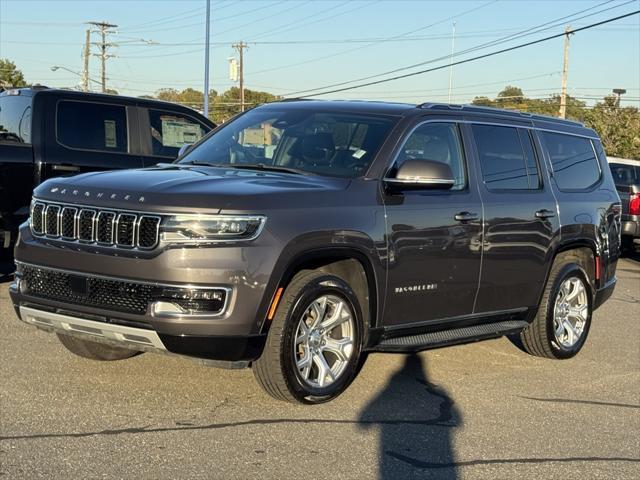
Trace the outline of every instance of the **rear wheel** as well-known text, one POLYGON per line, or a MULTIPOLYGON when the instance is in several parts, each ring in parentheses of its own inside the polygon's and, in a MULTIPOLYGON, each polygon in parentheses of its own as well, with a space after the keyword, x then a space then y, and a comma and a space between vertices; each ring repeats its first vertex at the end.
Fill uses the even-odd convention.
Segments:
POLYGON ((257 381, 267 393, 277 399, 301 403, 320 403, 333 399, 346 389, 357 373, 361 346, 362 330, 362 314, 357 298, 347 283, 339 277, 316 271, 305 271, 297 274, 286 289, 272 323, 263 354, 252 366, 257 381))
POLYGON ((131 349, 116 347, 71 336, 63 334, 57 334, 58 339, 69 351, 81 357, 94 360, 103 361, 110 361, 126 359, 142 353, 131 349))
POLYGON ((521 333, 520 338, 523 348, 530 354, 549 358, 562 359, 570 358, 576 355, 584 345, 590 328, 592 315, 592 300, 590 286, 585 273, 579 264, 575 263, 573 258, 557 259, 553 267, 537 314, 533 322, 521 333))

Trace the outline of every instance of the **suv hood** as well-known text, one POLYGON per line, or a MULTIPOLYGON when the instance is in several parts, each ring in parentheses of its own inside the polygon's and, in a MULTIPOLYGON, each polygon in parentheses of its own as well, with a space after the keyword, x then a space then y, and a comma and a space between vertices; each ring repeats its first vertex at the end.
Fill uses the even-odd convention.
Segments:
POLYGON ((59 202, 110 208, 159 212, 171 210, 181 212, 205 211, 212 213, 222 210, 259 210, 263 208, 284 208, 292 202, 299 204, 304 198, 312 196, 315 205, 324 196, 328 198, 340 197, 335 193, 344 190, 351 183, 348 179, 252 170, 244 170, 197 166, 183 167, 173 166, 88 173, 70 177, 54 178, 37 187, 34 193, 40 199, 59 202))

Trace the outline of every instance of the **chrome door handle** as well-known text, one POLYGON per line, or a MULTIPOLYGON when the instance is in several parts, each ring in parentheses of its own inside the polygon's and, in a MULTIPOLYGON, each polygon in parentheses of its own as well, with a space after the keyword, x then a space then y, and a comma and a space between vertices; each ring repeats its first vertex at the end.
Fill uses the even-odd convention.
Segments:
POLYGON ((461 212, 455 215, 454 214, 454 219, 457 221, 465 222, 477 220, 479 219, 479 215, 476 213, 468 212, 464 211, 466 212, 461 212))
POLYGON ((75 172, 80 171, 80 167, 75 166, 71 165, 63 165, 57 164, 59 165, 52 165, 52 170, 57 171, 62 171, 75 172))
POLYGON ((543 209, 536 212, 535 211, 535 215, 537 218, 544 219, 554 217, 555 217, 555 212, 545 209, 543 209))

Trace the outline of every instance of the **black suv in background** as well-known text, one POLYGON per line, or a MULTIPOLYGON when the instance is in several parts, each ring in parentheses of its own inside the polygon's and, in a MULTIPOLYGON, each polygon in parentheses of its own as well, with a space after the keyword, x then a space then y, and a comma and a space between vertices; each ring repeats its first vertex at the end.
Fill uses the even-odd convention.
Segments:
POLYGON ((516 337, 528 353, 561 360, 574 356, 585 344, 594 311, 613 293, 620 235, 620 201, 599 138, 579 123, 486 108, 432 104, 415 105, 366 102, 287 101, 260 106, 223 125, 172 165, 48 180, 34 191, 30 220, 22 225, 15 253, 18 270, 10 291, 17 314, 24 322, 55 333, 71 352, 96 360, 126 359, 142 351, 172 352, 226 367, 252 367, 259 385, 277 399, 309 403, 325 402, 341 393, 353 379, 366 352, 410 352, 508 335, 516 337))
POLYGON ((622 211, 622 248, 626 251, 633 251, 640 242, 640 160, 627 159, 612 157, 608 157, 609 165, 618 192, 621 199, 622 211))
POLYGON ((33 188, 47 178, 92 171, 142 167, 173 161, 177 156, 179 148, 186 143, 195 143, 213 128, 214 124, 194 110, 166 102, 127 97, 34 87, 8 90, 0 93, 0 256, 7 253, 15 240, 18 225, 27 218, 33 188))

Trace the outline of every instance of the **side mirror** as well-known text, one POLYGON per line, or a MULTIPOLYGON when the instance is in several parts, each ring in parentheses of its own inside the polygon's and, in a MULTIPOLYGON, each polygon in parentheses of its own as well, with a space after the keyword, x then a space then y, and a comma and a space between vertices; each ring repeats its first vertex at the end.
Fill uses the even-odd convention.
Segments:
POLYGON ((385 185, 392 190, 400 190, 441 189, 449 190, 455 183, 455 182, 450 166, 444 163, 425 159, 410 159, 405 161, 397 171, 394 177, 388 177, 384 178, 385 185))
POLYGON ((179 149, 177 158, 179 158, 186 154, 190 149, 193 145, 194 144, 189 143, 185 143, 179 149))

